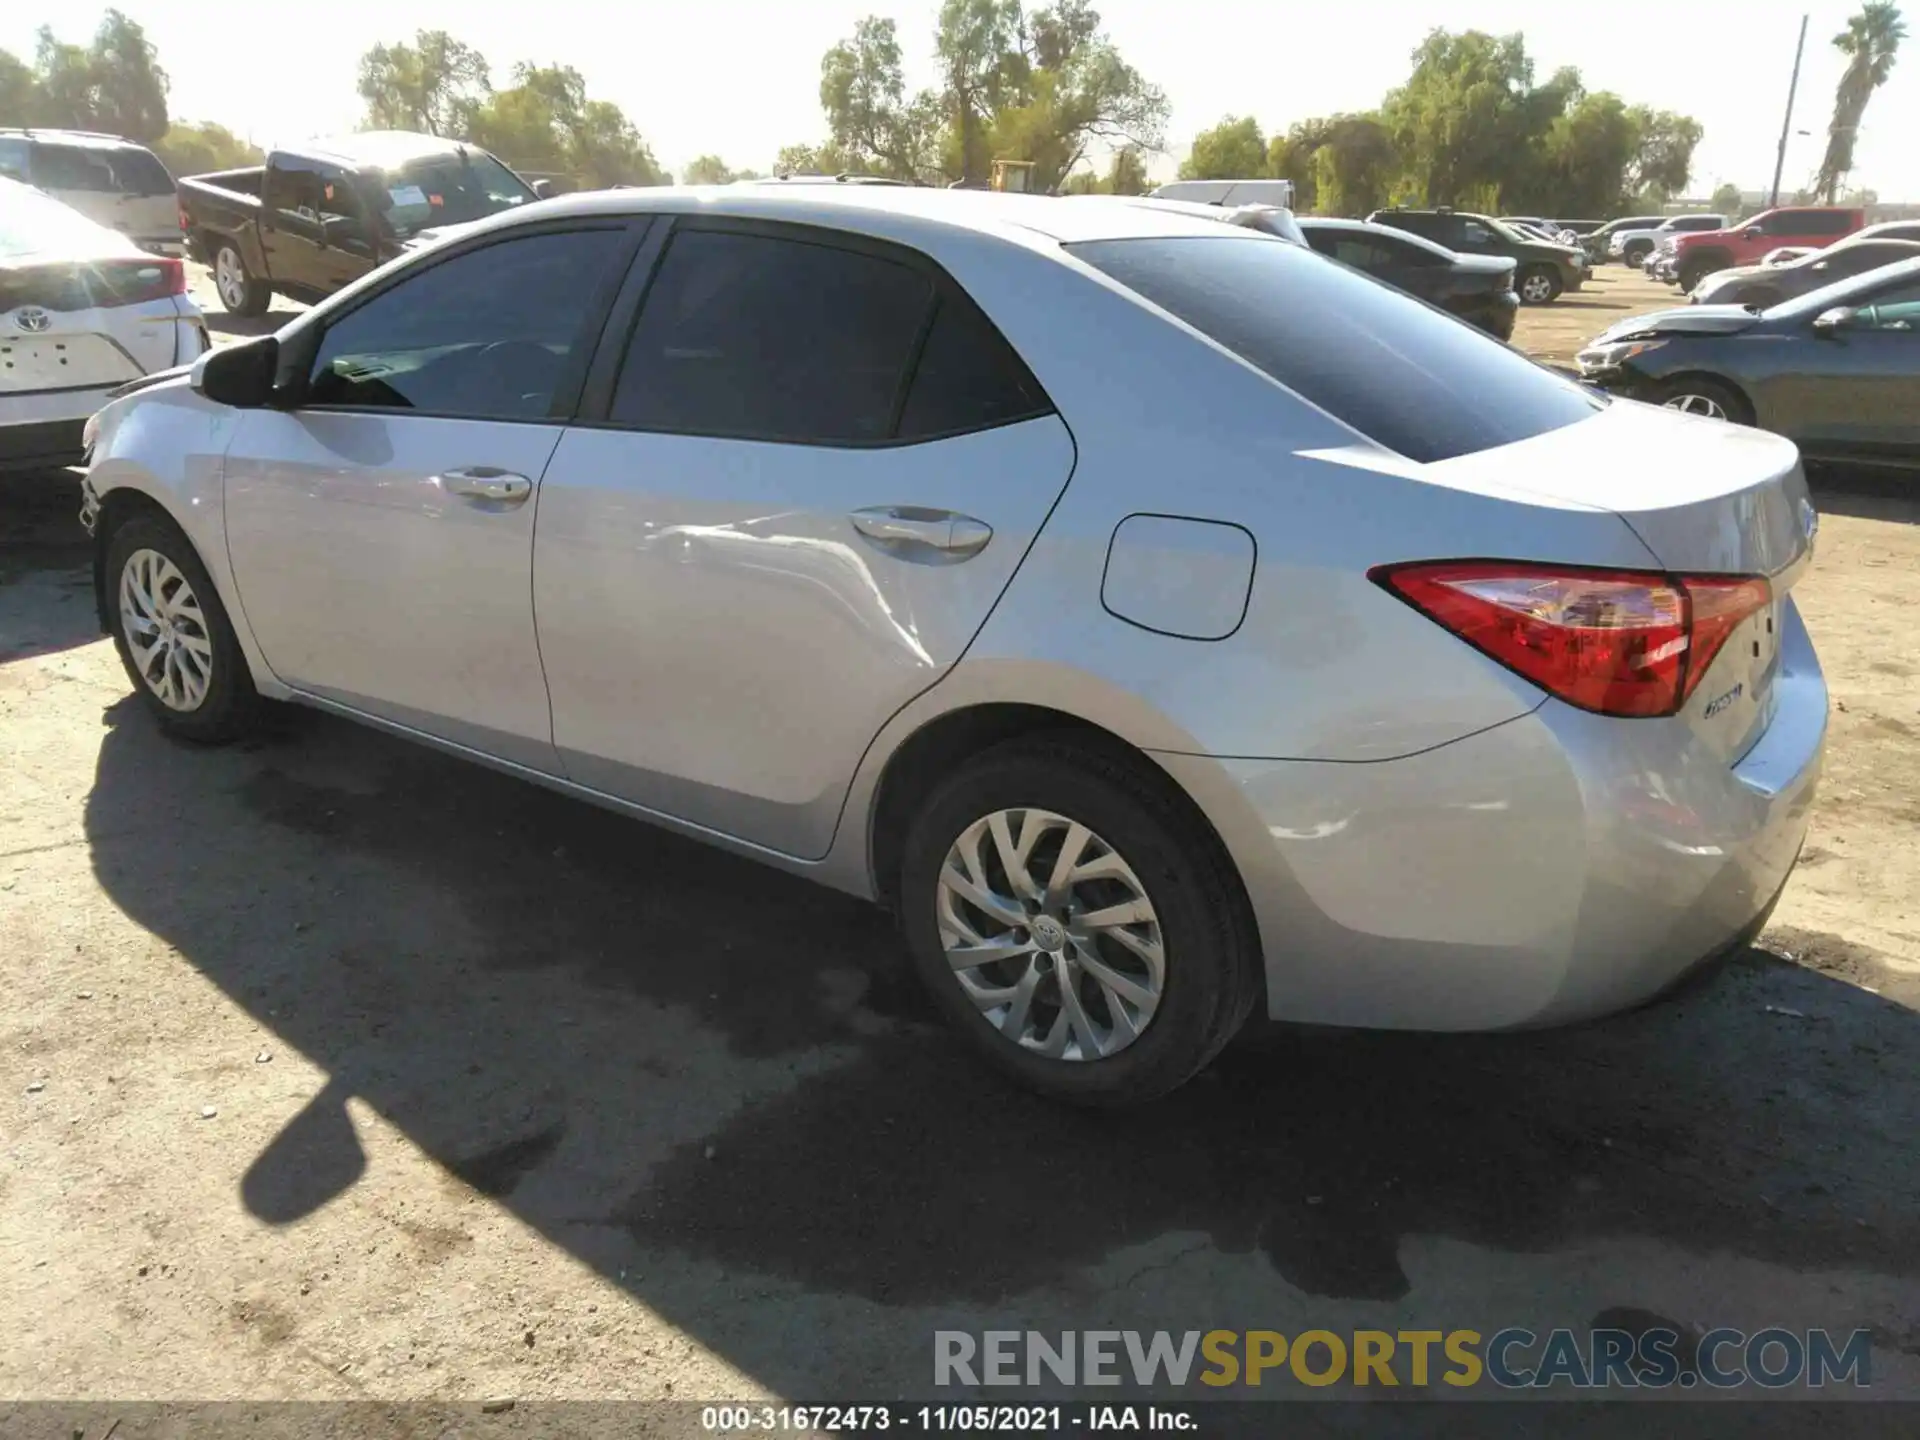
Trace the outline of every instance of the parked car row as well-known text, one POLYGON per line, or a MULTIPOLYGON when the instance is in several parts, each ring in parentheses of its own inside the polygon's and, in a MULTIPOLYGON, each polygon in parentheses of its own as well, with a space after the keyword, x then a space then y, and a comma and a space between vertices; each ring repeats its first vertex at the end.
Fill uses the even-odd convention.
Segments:
POLYGON ((1368 222, 1398 229, 1424 238, 1460 255, 1497 256, 1515 261, 1515 288, 1521 301, 1530 304, 1547 304, 1566 292, 1579 290, 1591 274, 1591 263, 1581 247, 1531 238, 1493 217, 1444 208, 1418 209, 1394 207, 1375 211, 1367 217, 1368 222))
MULTIPOLYGON (((898 916, 912 965, 968 1046, 1030 1087, 1077 1103, 1122 1104, 1168 1091, 1207 1064, 1255 1008, 1288 1020, 1456 1031, 1562 1022, 1639 1002, 1758 929, 1795 862, 1820 765, 1827 691, 1792 597, 1814 533, 1797 453, 1785 441, 1605 397, 1359 272, 1376 228, 1299 221, 1307 243, 1166 203, 871 186, 771 185, 599 192, 505 211, 396 260, 271 334, 135 383, 95 417, 85 496, 101 615, 144 707, 170 733, 210 742, 242 735, 265 697, 327 708, 877 901, 898 916)), ((1398 264, 1492 287, 1527 260, 1411 246, 1398 264)))

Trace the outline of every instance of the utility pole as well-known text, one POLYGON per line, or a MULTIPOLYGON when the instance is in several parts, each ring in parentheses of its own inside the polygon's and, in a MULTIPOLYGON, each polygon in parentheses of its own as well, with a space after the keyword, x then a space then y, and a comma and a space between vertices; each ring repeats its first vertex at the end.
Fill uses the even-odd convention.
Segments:
POLYGON ((1785 155, 1791 130, 1793 112, 1809 17, 1803 13, 1785 114, 1777 153, 1776 164, 1768 205, 1772 208, 1778 206, 1780 187, 1785 155))

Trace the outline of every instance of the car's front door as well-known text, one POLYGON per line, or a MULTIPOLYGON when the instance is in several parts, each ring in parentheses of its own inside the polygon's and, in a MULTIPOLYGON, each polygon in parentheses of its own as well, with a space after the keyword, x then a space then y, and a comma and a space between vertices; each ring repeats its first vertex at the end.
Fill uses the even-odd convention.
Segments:
POLYGON ((668 240, 603 409, 595 415, 600 366, 543 482, 533 590, 559 754, 571 779, 681 820, 797 857, 826 854, 859 758, 889 717, 954 665, 994 606, 1072 472, 1073 439, 1009 344, 956 284, 919 255, 826 230, 681 220, 668 240))
POLYGON ((227 537, 242 607, 270 669, 298 690, 535 768, 555 769, 530 589, 537 486, 578 398, 584 366, 634 242, 633 226, 615 221, 509 232, 407 271, 359 303, 283 339, 288 361, 309 376, 299 408, 243 410, 225 460, 227 537))
POLYGON ((1864 459, 1899 457, 1911 462, 1920 451, 1920 282, 1908 277, 1854 298, 1852 316, 1843 326, 1819 332, 1823 337, 1809 350, 1805 376, 1792 387, 1800 413, 1785 417, 1787 434, 1820 453, 1864 459))

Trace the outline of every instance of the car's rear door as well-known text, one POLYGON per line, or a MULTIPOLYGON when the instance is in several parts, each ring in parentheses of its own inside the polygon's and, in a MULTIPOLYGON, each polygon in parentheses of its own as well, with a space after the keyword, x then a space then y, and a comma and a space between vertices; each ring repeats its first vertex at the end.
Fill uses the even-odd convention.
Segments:
POLYGON ((227 543, 245 616, 273 673, 301 692, 543 771, 556 770, 531 595, 533 537, 540 479, 576 404, 586 363, 639 236, 627 219, 569 219, 495 234, 406 270, 310 329, 282 335, 283 358, 311 376, 299 407, 240 411, 224 465, 227 543))
POLYGON ((1808 315, 1802 323, 1803 340, 1794 346, 1792 371, 1773 383, 1778 427, 1818 455, 1867 459, 1912 455, 1920 446, 1920 324, 1913 311, 1920 302, 1920 280, 1908 274, 1851 295, 1845 303, 1855 311, 1851 324, 1817 331, 1808 315))
POLYGON ((787 854, 815 859, 828 851, 851 778, 865 749, 889 717, 953 666, 988 616, 1070 476, 1073 439, 1018 356, 962 290, 919 253, 827 229, 683 217, 666 236, 642 301, 637 281, 626 298, 638 321, 602 346, 578 423, 567 431, 544 479, 532 584, 557 748, 570 778, 662 814, 787 854))

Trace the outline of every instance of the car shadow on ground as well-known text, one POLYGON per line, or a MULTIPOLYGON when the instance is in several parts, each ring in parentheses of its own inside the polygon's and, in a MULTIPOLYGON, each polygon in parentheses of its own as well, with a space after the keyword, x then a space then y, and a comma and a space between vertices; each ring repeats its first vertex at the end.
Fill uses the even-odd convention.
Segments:
MULTIPOLYGON (((1835 936, 1796 936, 1801 964, 1749 950, 1661 1004, 1604 1023, 1548 1034, 1452 1037, 1261 1028, 1199 1081, 1159 1105, 1119 1116, 1073 1112, 1038 1101, 980 1072, 932 1021, 884 917, 855 901, 499 775, 318 714, 288 713, 239 753, 175 746, 130 699, 112 706, 85 819, 96 878, 114 902, 330 1076, 322 1092, 233 1177, 242 1204, 273 1225, 300 1220, 353 1186, 367 1166, 343 1102, 360 1096, 441 1165, 777 1392, 814 1395, 832 1370, 820 1298, 943 1313, 1052 1314, 1106 1324, 1114 1298, 1084 1277, 1119 1251, 1184 1235, 1262 1267, 1274 1294, 1386 1301, 1410 1293, 1402 1242, 1437 1235, 1506 1253, 1540 1253, 1611 1240, 1660 1241, 1696 1256, 1920 1279, 1920 1214, 1911 1203, 1911 1138, 1920 1122, 1920 997, 1835 936), (168 816, 166 845, 132 817, 168 816)), ((892 1393, 925 1385, 927 1330, 916 1322, 858 1360, 868 1385, 892 1393)))
POLYGON ((1920 468, 1902 470, 1844 466, 1815 465, 1808 468, 1809 489, 1818 511, 1860 518, 1913 524, 1920 523, 1920 468))
POLYGON ((80 495, 77 471, 64 470, 0 473, 0 662, 59 652, 101 638, 91 585, 90 542, 78 521, 80 495))

